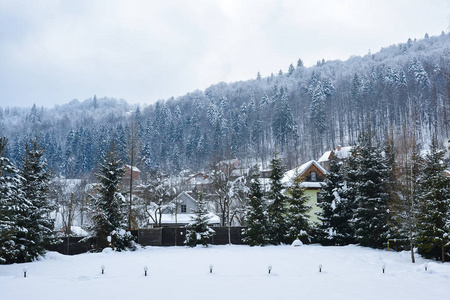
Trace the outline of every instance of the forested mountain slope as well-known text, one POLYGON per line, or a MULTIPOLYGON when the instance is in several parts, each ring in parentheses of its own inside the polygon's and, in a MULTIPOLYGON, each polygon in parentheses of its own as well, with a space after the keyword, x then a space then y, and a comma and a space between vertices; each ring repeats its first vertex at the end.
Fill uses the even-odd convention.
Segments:
POLYGON ((319 157, 323 151, 354 143, 362 130, 369 127, 375 132, 376 140, 382 142, 387 134, 399 135, 406 131, 413 132, 422 145, 426 146, 434 132, 441 143, 450 137, 450 33, 440 35, 390 46, 374 54, 368 54, 363 57, 353 57, 346 61, 319 61, 315 67, 305 68, 300 60, 283 72, 263 78, 258 74, 256 79, 231 83, 218 83, 203 91, 196 91, 175 99, 160 100, 155 105, 143 106, 131 105, 122 100, 95 97, 81 102, 74 100, 68 104, 47 108, 36 106, 27 109, 12 107, 0 107, 0 135, 9 137, 8 155, 17 164, 24 151, 25 141, 37 135, 41 144, 45 146, 48 163, 55 173, 70 177, 79 177, 90 173, 113 140, 121 152, 125 163, 129 163, 129 152, 133 144, 136 166, 173 174, 185 169, 200 170, 217 161, 237 157, 242 161, 267 163, 275 150, 282 154, 288 167, 319 157))

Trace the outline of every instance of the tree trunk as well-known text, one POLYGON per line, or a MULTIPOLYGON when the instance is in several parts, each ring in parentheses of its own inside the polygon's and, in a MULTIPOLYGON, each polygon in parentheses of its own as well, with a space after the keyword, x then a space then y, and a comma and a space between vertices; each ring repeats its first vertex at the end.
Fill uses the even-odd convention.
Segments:
POLYGON ((410 247, 412 263, 415 263, 414 248, 413 237, 411 225, 410 223, 409 237, 410 241, 410 247))

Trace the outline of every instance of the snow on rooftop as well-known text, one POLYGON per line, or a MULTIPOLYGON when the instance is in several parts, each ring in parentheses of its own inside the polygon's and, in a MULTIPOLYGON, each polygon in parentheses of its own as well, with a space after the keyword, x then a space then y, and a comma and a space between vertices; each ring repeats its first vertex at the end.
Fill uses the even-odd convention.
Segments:
MULTIPOLYGON (((195 214, 181 213, 177 214, 177 219, 175 223, 175 219, 175 214, 170 214, 166 213, 161 215, 161 223, 164 224, 176 224, 176 223, 181 224, 187 224, 191 222, 194 217, 195 219, 196 215, 195 214)), ((220 218, 216 215, 212 213, 208 213, 208 217, 210 217, 208 224, 219 224, 220 222, 220 218)), ((150 223, 153 223, 151 219, 150 218, 150 223)))
POLYGON ((125 164, 126 168, 130 169, 134 172, 141 172, 140 169, 139 169, 135 166, 131 167, 130 165, 126 165, 125 164))
POLYGON ((313 165, 314 165, 324 174, 326 174, 326 170, 316 161, 314 159, 303 164, 298 167, 293 169, 286 172, 281 180, 283 184, 289 184, 291 183, 293 178, 297 175, 301 175, 313 165))
POLYGON ((338 147, 334 152, 337 158, 342 159, 348 158, 351 154, 352 148, 354 147, 350 146, 345 146, 347 147, 338 147))
POLYGON ((318 162, 323 162, 328 161, 332 151, 327 151, 319 158, 318 162))
POLYGON ((354 147, 350 146, 342 147, 339 146, 336 150, 331 151, 327 151, 319 158, 318 162, 324 162, 329 161, 330 156, 333 152, 338 159, 344 159, 348 158, 351 154, 352 148, 354 147))

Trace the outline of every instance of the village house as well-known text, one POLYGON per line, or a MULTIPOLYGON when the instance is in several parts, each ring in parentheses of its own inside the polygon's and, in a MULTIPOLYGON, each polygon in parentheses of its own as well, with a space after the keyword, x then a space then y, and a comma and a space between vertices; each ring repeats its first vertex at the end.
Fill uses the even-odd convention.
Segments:
MULTIPOLYGON (((183 191, 178 196, 173 199, 172 203, 175 203, 172 207, 164 209, 161 215, 161 227, 184 227, 190 223, 195 216, 194 212, 197 207, 197 201, 193 198, 193 193, 188 191, 183 191)), ((218 216, 210 212, 207 216, 210 218, 208 222, 209 226, 215 227, 220 225, 220 220, 218 216)), ((152 218, 149 220, 150 226, 154 226, 152 218)))
POLYGON ((305 188, 305 195, 309 196, 309 201, 306 203, 312 207, 311 211, 309 212, 310 220, 314 222, 319 222, 316 212, 320 212, 321 208, 317 205, 318 201, 318 194, 323 186, 327 171, 315 160, 311 160, 294 169, 287 171, 284 175, 282 181, 286 188, 290 187, 294 178, 297 176, 301 177, 303 181, 300 185, 305 188))
POLYGON ((336 157, 339 160, 344 160, 348 158, 351 154, 353 146, 349 146, 343 147, 339 146, 334 150, 326 151, 319 159, 317 162, 326 170, 329 170, 329 161, 330 161, 332 157, 336 157))
POLYGON ((125 165, 124 168, 125 172, 123 178, 124 180, 128 180, 129 181, 131 177, 133 181, 140 181, 140 177, 141 171, 135 166, 125 165))

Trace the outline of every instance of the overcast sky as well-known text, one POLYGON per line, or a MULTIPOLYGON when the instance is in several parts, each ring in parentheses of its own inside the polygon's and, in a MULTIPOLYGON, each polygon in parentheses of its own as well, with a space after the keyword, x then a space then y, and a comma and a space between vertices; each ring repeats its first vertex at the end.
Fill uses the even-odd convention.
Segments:
POLYGON ((421 39, 427 32, 431 37, 450 30, 450 0, 372 0, 326 1, 228 0, 146 1, 46 0, 34 1, 0 0, 0 106, 28 106, 35 105, 50 107, 77 99, 81 101, 93 96, 121 98, 131 103, 152 103, 160 99, 180 96, 197 89, 203 90, 212 84, 223 81, 230 82, 255 78, 258 71, 264 76, 287 70, 290 63, 295 64, 300 57, 308 67, 320 60, 346 60, 352 55, 365 55, 369 50, 374 53, 387 46, 404 42, 409 38, 421 39))

